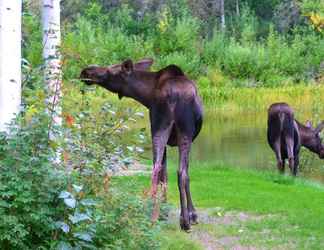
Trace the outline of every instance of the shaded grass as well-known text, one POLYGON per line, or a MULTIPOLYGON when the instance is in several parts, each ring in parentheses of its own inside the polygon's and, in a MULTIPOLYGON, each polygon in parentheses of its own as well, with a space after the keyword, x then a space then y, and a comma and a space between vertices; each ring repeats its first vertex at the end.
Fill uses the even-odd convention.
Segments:
MULTIPOLYGON (((248 222, 244 227, 249 232, 243 240, 247 242, 254 242, 268 245, 270 248, 274 241, 259 239, 259 242, 255 239, 257 233, 264 230, 268 231, 278 244, 289 244, 292 240, 298 249, 321 249, 324 245, 324 241, 323 237, 324 231, 324 186, 316 183, 304 180, 299 178, 295 179, 289 176, 281 176, 276 173, 225 167, 210 163, 198 163, 196 162, 191 165, 190 174, 190 180, 192 196, 198 210, 206 208, 221 207, 226 211, 242 211, 258 215, 275 215, 266 218, 260 222, 248 222)), ((178 206, 179 198, 176 181, 176 169, 173 163, 169 168, 169 189, 168 196, 171 203, 178 206)), ((150 183, 148 176, 135 176, 127 178, 133 178, 138 189, 148 188, 150 183)))

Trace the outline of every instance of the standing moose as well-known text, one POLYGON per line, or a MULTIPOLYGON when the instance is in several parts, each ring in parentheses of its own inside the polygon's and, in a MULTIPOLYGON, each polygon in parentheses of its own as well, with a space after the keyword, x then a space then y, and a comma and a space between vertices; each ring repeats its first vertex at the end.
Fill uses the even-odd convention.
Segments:
POLYGON ((270 146, 276 154, 278 170, 283 174, 284 170, 285 160, 288 159, 289 163, 289 167, 293 175, 296 176, 298 171, 300 146, 303 146, 315 153, 322 159, 324 159, 324 146, 321 141, 319 134, 324 127, 324 120, 314 129, 309 121, 306 125, 304 125, 298 122, 294 117, 294 113, 291 107, 285 103, 273 103, 268 110, 268 133, 267 131, 268 142, 270 146))
POLYGON ((157 200, 157 194, 159 182, 161 184, 163 196, 166 200, 167 183, 166 148, 167 144, 171 146, 177 146, 179 150, 178 186, 180 194, 181 211, 180 216, 180 225, 182 230, 189 230, 191 225, 197 223, 197 215, 191 197, 189 183, 188 167, 189 161, 189 154, 192 142, 200 132, 202 124, 202 105, 194 82, 188 79, 181 69, 174 65, 170 65, 157 72, 149 72, 148 70, 153 63, 152 59, 144 59, 136 63, 126 59, 123 63, 104 67, 90 66, 82 70, 80 76, 81 80, 87 84, 95 83, 112 92, 117 93, 120 99, 124 96, 132 98, 139 102, 149 109, 153 150, 153 167, 151 179, 152 184, 151 189, 151 193, 153 200, 153 206, 152 220, 156 221, 159 215, 157 200))

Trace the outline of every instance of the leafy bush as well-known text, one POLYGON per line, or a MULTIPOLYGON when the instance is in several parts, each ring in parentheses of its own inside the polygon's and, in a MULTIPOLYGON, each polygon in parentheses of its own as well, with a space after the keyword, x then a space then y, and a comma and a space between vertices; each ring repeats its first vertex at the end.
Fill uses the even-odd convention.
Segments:
POLYGON ((144 115, 132 109, 122 110, 114 107, 103 98, 89 92, 83 97, 78 88, 74 91, 69 91, 63 104, 64 127, 52 127, 50 118, 45 111, 45 95, 40 78, 34 75, 42 74, 38 69, 34 69, 28 66, 25 73, 32 76, 24 76, 25 82, 23 90, 24 109, 18 120, 10 125, 11 129, 9 134, 1 133, 0 138, 0 217, 0 249, 90 249, 107 248, 118 249, 125 244, 135 250, 137 246, 148 249, 157 244, 151 239, 157 232, 157 227, 151 224, 149 215, 143 212, 147 207, 140 197, 134 194, 126 195, 129 191, 120 187, 116 188, 110 183, 111 173, 131 163, 133 158, 137 157, 144 150, 137 144, 146 140, 143 131, 138 134, 127 135, 128 128, 126 123, 135 122, 144 115), (50 126, 58 134, 63 136, 62 140, 54 142, 49 139, 49 130, 50 126), (126 217, 128 226, 117 229, 126 217), (62 157, 60 162, 53 161, 57 156, 57 149, 62 157), (93 103, 92 109, 88 103, 93 103), (107 224, 111 227, 108 232, 107 224))
POLYGON ((60 191, 67 183, 67 179, 63 172, 53 167, 50 159, 54 157, 54 152, 49 144, 48 135, 48 120, 45 114, 40 116, 34 117, 29 121, 20 120, 19 123, 11 125, 11 132, 10 136, 1 133, 0 144, 0 236, 0 249, 35 249, 42 246, 46 246, 49 240, 53 238, 53 233, 55 230, 55 220, 61 216, 63 209, 58 199, 58 195, 60 191))
POLYGON ((200 60, 198 56, 194 54, 188 54, 179 52, 175 52, 159 58, 159 61, 157 62, 157 66, 158 64, 160 69, 161 68, 171 64, 180 65, 181 65, 182 70, 187 74, 192 77, 197 78, 199 74, 201 69, 200 60))
POLYGON ((97 235, 94 239, 97 246, 112 249, 159 249, 159 243, 157 239, 159 231, 157 225, 153 225, 150 219, 150 207, 148 202, 149 201, 137 196, 135 192, 129 190, 134 190, 133 183, 131 182, 122 188, 119 188, 112 186, 109 192, 104 195, 104 198, 96 210, 97 235))

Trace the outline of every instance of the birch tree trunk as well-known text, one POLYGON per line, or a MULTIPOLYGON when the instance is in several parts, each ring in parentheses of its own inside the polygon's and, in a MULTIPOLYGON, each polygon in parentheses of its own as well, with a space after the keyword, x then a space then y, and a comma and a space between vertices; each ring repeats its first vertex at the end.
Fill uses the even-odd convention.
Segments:
POLYGON ((239 16, 240 16, 240 9, 239 4, 239 0, 236 0, 236 15, 239 16))
MULTIPOLYGON (((62 115, 61 100, 62 96, 61 87, 62 79, 60 45, 61 41, 60 24, 60 0, 43 0, 42 5, 43 42, 43 57, 45 66, 44 73, 45 82, 47 90, 47 97, 46 101, 47 105, 47 111, 50 117, 49 138, 50 140, 55 142, 55 144, 59 144, 59 141, 61 134, 58 129, 62 124, 62 115)), ((61 161, 61 148, 57 147, 56 153, 53 163, 59 164, 61 161)))
POLYGON ((42 13, 43 35, 43 57, 45 64, 45 82, 47 90, 47 101, 48 111, 52 119, 53 125, 62 126, 61 110, 60 101, 62 96, 61 89, 62 76, 61 73, 61 62, 60 45, 61 41, 60 24, 60 0, 43 0, 42 13))
POLYGON ((0 0, 0 131, 8 131, 8 124, 20 110, 21 98, 21 18, 22 0, 10 0, 8 1, 0 0))
POLYGON ((220 0, 220 9, 221 23, 221 27, 224 31, 226 26, 225 23, 225 11, 224 4, 224 0, 220 0))

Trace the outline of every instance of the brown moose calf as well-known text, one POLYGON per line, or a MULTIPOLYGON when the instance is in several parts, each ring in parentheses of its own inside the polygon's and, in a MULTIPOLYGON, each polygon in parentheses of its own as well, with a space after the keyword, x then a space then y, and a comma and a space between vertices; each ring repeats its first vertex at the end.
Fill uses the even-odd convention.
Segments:
POLYGON ((275 153, 277 161, 278 170, 282 173, 284 172, 285 160, 288 159, 291 172, 295 177, 298 173, 299 157, 299 153, 302 145, 314 153, 318 154, 321 159, 324 159, 324 146, 321 141, 319 134, 324 127, 324 120, 314 129, 309 121, 304 125, 294 119, 294 113, 291 107, 285 103, 273 103, 268 110, 268 127, 267 136, 269 145, 275 153))
POLYGON ((151 194, 153 199, 154 205, 152 216, 154 222, 158 217, 158 210, 157 197, 158 185, 161 184, 162 190, 166 199, 167 178, 166 159, 166 145, 177 146, 179 150, 178 186, 180 194, 181 211, 180 218, 180 225, 183 230, 190 230, 190 225, 197 222, 197 216, 192 201, 190 192, 188 168, 189 164, 189 154, 192 142, 199 133, 202 125, 202 105, 194 82, 187 78, 180 68, 174 65, 170 65, 160 71, 152 72, 147 71, 154 61, 149 59, 145 59, 133 64, 132 60, 127 60, 121 64, 104 67, 91 66, 83 69, 80 76, 81 80, 87 84, 97 84, 110 91, 118 94, 120 99, 124 96, 132 98, 144 105, 149 109, 153 149, 153 168, 151 180, 152 181, 151 194))

